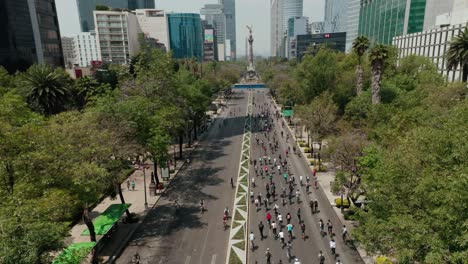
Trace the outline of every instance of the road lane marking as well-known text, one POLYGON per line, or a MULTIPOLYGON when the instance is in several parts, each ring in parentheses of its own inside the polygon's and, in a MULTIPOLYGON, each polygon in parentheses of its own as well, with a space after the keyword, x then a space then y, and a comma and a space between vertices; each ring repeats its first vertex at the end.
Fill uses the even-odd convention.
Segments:
POLYGON ((185 264, 189 264, 191 259, 191 256, 187 256, 186 259, 185 264))
POLYGON ((216 264, 216 256, 218 255, 214 254, 212 257, 211 264, 216 264))

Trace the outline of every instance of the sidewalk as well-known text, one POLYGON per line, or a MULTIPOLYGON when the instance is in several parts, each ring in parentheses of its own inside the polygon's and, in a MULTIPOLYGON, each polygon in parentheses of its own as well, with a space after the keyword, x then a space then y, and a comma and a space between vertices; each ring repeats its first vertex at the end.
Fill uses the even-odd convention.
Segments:
MULTIPOLYGON (((139 221, 135 223, 128 223, 124 224, 120 221, 116 224, 118 227, 102 245, 100 249, 98 246, 98 255, 102 263, 113 263, 127 245, 133 234, 138 228, 144 220, 150 209, 156 205, 159 199, 179 172, 185 166, 185 160, 178 160, 176 170, 170 174, 169 180, 163 181, 158 169, 158 177, 161 183, 164 183, 164 189, 155 196, 150 196, 149 189, 149 185, 151 181, 151 174, 155 168, 152 164, 145 169, 146 183, 146 193, 148 208, 145 210, 144 175, 142 170, 137 170, 128 177, 121 185, 122 193, 126 203, 131 205, 128 211, 137 215, 139 221), (131 181, 135 180, 135 190, 127 189, 127 181, 131 181)), ((89 236, 82 236, 83 231, 87 229, 86 225, 82 221, 71 228, 70 236, 64 240, 66 245, 74 243, 85 242, 90 242, 89 236)), ((93 221, 97 217, 103 213, 111 204, 121 204, 119 196, 114 199, 107 197, 90 212, 90 216, 93 221)), ((185 153, 194 151, 198 145, 198 141, 193 141, 191 149, 184 145, 183 152, 185 153)), ((223 110, 219 108, 217 112, 210 114, 212 119, 217 117, 223 110)), ((214 122, 210 122, 207 129, 198 135, 201 139, 214 122)), ((170 155, 172 158, 174 149, 178 151, 178 145, 175 147, 170 147, 170 155)), ((101 240, 106 238, 97 235, 98 245, 101 240)))
MULTIPOLYGON (((338 195, 334 195, 332 192, 331 184, 335 179, 335 171, 330 169, 325 172, 317 172, 317 176, 318 184, 321 188, 325 194, 332 207, 339 219, 341 223, 349 227, 350 231, 359 224, 355 221, 345 220, 340 208, 336 207, 335 200, 337 198, 342 198, 338 195)), ((283 119, 292 136, 292 139, 296 142, 303 139, 307 140, 307 135, 303 129, 297 131, 297 127, 291 127, 288 123, 283 116, 281 118, 283 119), (297 139, 296 135, 300 135, 297 139)), ((367 252, 358 245, 356 245, 356 249, 363 260, 366 264, 371 264, 375 263, 374 258, 368 255, 367 252)), ((301 150, 302 157, 309 166, 312 172, 314 166, 311 166, 307 157, 307 153, 304 152, 304 148, 299 146, 297 143, 297 147, 301 150)), ((280 109, 279 105, 273 100, 274 104, 278 110, 280 109)), ((330 168, 329 163, 324 163, 324 165, 330 168)))

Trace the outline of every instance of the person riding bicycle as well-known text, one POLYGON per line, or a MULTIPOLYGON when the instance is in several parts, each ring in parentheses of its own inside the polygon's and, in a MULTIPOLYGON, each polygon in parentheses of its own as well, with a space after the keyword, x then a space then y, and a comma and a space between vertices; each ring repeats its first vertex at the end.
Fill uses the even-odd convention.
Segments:
POLYGON ((325 262, 325 256, 324 256, 322 251, 320 250, 319 254, 318 255, 319 264, 324 264, 325 262))
POLYGON ((347 233, 348 235, 348 229, 347 231, 346 225, 343 225, 342 231, 342 235, 343 241, 346 241, 347 233))
POLYGON ((331 254, 334 255, 336 254, 336 243, 334 239, 332 239, 329 243, 331 251, 331 254))
POLYGON ((342 264, 342 262, 338 259, 336 263, 337 264, 342 264))
POLYGON ((229 215, 229 211, 228 207, 225 207, 224 210, 224 214, 227 218, 229 215))
POLYGON ((255 236, 253 232, 251 232, 249 236, 250 241, 251 245, 251 246, 252 251, 255 245, 254 244, 255 236))
POLYGON ((200 202, 200 208, 203 213, 204 210, 204 199, 201 199, 200 202))
POLYGON ((301 231, 303 239, 305 239, 305 230, 306 228, 305 223, 302 222, 300 225, 301 229, 301 231))

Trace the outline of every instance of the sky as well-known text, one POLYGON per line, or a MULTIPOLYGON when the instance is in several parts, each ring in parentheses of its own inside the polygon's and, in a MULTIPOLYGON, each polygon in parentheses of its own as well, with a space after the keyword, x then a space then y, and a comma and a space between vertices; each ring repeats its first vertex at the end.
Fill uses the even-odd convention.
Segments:
MULTIPOLYGON (((245 56, 245 44, 244 40, 248 33, 245 25, 253 25, 254 47, 254 55, 270 56, 270 0, 236 0, 236 22, 237 52, 238 56, 245 56)), ((76 0, 56 0, 56 4, 60 28, 62 36, 72 36, 80 32, 78 14, 76 0)), ((219 0, 155 0, 156 8, 163 9, 167 12, 184 12, 199 13, 200 9, 204 4, 217 3, 219 0)), ((309 22, 318 21, 323 21, 325 0, 304 0, 304 16, 309 17, 309 22)), ((87 0, 78 0, 82 2, 87 0)))

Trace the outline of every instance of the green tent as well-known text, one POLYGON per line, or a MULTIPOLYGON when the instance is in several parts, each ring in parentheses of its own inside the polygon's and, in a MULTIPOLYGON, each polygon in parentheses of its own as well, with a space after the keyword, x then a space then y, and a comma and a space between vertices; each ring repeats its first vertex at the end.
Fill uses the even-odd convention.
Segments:
POLYGON ((294 113, 294 110, 290 109, 288 110, 282 110, 282 113, 284 117, 292 117, 294 113))
MULTIPOLYGON (((112 204, 99 216, 93 221, 95 229, 96 235, 105 235, 113 227, 115 223, 117 223, 123 214, 132 204, 112 204)), ((86 229, 82 234, 82 236, 90 235, 89 229, 86 229)))

